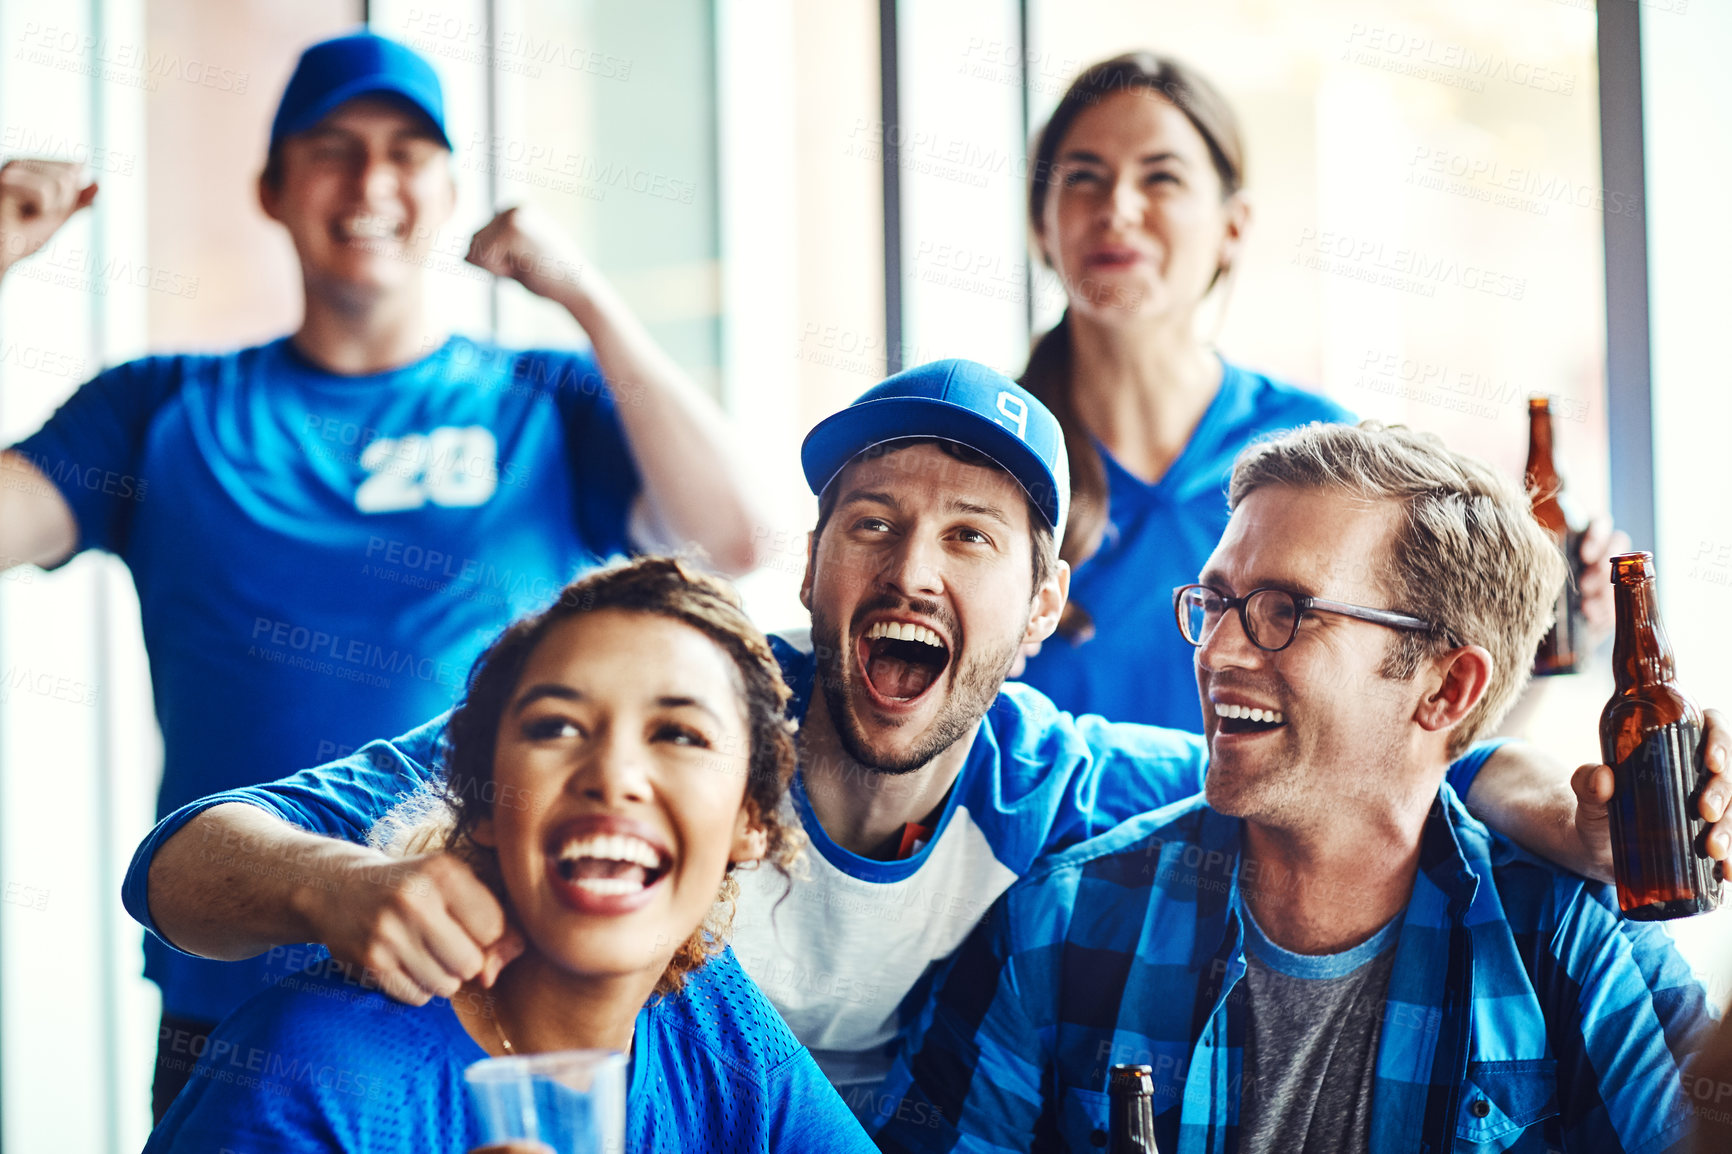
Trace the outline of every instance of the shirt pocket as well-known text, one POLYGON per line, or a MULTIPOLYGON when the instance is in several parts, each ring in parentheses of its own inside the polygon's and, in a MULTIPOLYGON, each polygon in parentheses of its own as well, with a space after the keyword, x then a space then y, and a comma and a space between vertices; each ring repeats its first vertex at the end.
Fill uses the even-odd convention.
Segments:
POLYGON ((1470 1063, 1463 1083, 1456 1135, 1457 1150, 1488 1154, 1511 1150, 1530 1127, 1558 1115, 1555 1059, 1470 1063))
POLYGON ((1067 1149, 1075 1154, 1087 1154, 1091 1151, 1105 1150, 1108 1138, 1109 1098, 1105 1093, 1077 1088, 1066 1088, 1060 1105, 1059 1129, 1067 1149))

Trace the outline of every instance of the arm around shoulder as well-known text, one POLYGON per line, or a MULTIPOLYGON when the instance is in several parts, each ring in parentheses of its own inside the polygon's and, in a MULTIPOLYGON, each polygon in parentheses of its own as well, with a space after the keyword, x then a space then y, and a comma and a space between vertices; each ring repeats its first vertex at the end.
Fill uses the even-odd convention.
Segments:
POLYGON ((396 856, 357 843, 405 796, 418 798, 439 779, 434 760, 444 721, 437 719, 390 742, 372 742, 346 759, 299 773, 276 782, 205 799, 164 819, 141 846, 127 875, 125 902, 132 915, 177 948, 228 961, 248 957, 275 946, 316 942, 326 945, 339 960, 372 970, 385 993, 413 1005, 450 994, 472 978, 489 987, 499 971, 522 951, 522 936, 507 926, 500 902, 462 859, 445 851, 396 856))
POLYGON ((1461 766, 1480 752, 1478 747, 1456 763, 1450 777, 1472 815, 1536 855, 1603 883, 1611 880, 1610 842, 1603 832, 1578 827, 1579 807, 1569 768, 1527 743, 1511 740, 1499 744, 1489 752, 1463 792, 1461 766))
POLYGON ((302 830, 256 805, 231 801, 201 811, 159 844, 144 865, 147 871, 146 905, 150 923, 162 938, 179 949, 208 958, 230 961, 252 957, 274 946, 323 940, 317 915, 321 895, 342 890, 344 875, 355 866, 384 859, 378 851, 302 830))

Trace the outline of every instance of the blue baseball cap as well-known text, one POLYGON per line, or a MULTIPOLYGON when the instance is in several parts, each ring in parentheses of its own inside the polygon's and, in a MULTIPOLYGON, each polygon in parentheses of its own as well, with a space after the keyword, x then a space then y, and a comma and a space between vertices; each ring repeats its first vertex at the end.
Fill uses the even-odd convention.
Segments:
POLYGON ((271 128, 270 147, 273 151, 289 136, 310 129, 345 102, 364 95, 386 94, 401 97, 427 116, 447 149, 452 147, 445 128, 442 89, 436 72, 425 58, 401 43, 365 31, 320 42, 304 50, 284 91, 271 128))
POLYGON ((982 364, 952 358, 915 367, 883 380, 844 409, 819 422, 804 439, 800 456, 805 476, 814 494, 821 494, 854 456, 874 446, 903 438, 933 437, 956 442, 985 454, 1018 481, 1058 537, 1062 537, 1071 494, 1063 430, 1055 416, 1022 386, 982 364))

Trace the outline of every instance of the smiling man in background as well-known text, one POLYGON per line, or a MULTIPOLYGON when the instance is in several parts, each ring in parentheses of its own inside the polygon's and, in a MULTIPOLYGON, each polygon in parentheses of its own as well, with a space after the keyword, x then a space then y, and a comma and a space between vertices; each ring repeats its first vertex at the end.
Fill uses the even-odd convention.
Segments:
MULTIPOLYGON (((499 213, 472 241, 469 261, 564 306, 589 337, 594 352, 512 350, 437 332, 427 304, 428 266, 457 197, 439 82, 429 63, 402 45, 364 32, 316 44, 303 54, 280 101, 258 190, 261 206, 290 236, 301 266, 305 313, 293 336, 224 355, 152 357, 115 367, 83 386, 39 432, 0 454, 0 564, 58 565, 87 547, 118 553, 136 581, 165 751, 159 817, 202 795, 278 777, 451 706, 479 649, 509 620, 546 602, 581 569, 628 550, 698 545, 725 572, 752 568, 754 517, 734 466, 726 421, 645 332, 604 278, 517 209, 499 213)), ((164 1012, 154 1098, 158 1118, 183 1082, 211 1025, 284 971, 265 962, 228 966, 172 951, 148 938, 145 972, 162 987, 164 1012)), ((78 187, 76 167, 32 160, 0 169, 0 272, 37 249, 97 191, 78 187)))

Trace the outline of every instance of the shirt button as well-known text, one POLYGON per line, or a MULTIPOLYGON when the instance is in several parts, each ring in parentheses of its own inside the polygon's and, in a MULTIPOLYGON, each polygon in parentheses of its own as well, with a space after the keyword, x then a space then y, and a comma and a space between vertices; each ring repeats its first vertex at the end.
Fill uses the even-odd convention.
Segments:
POLYGON ((1469 1106, 1469 1111, 1474 1117, 1483 1119, 1489 1115, 1491 1108, 1489 1101, 1482 1097, 1474 1099, 1469 1106))

